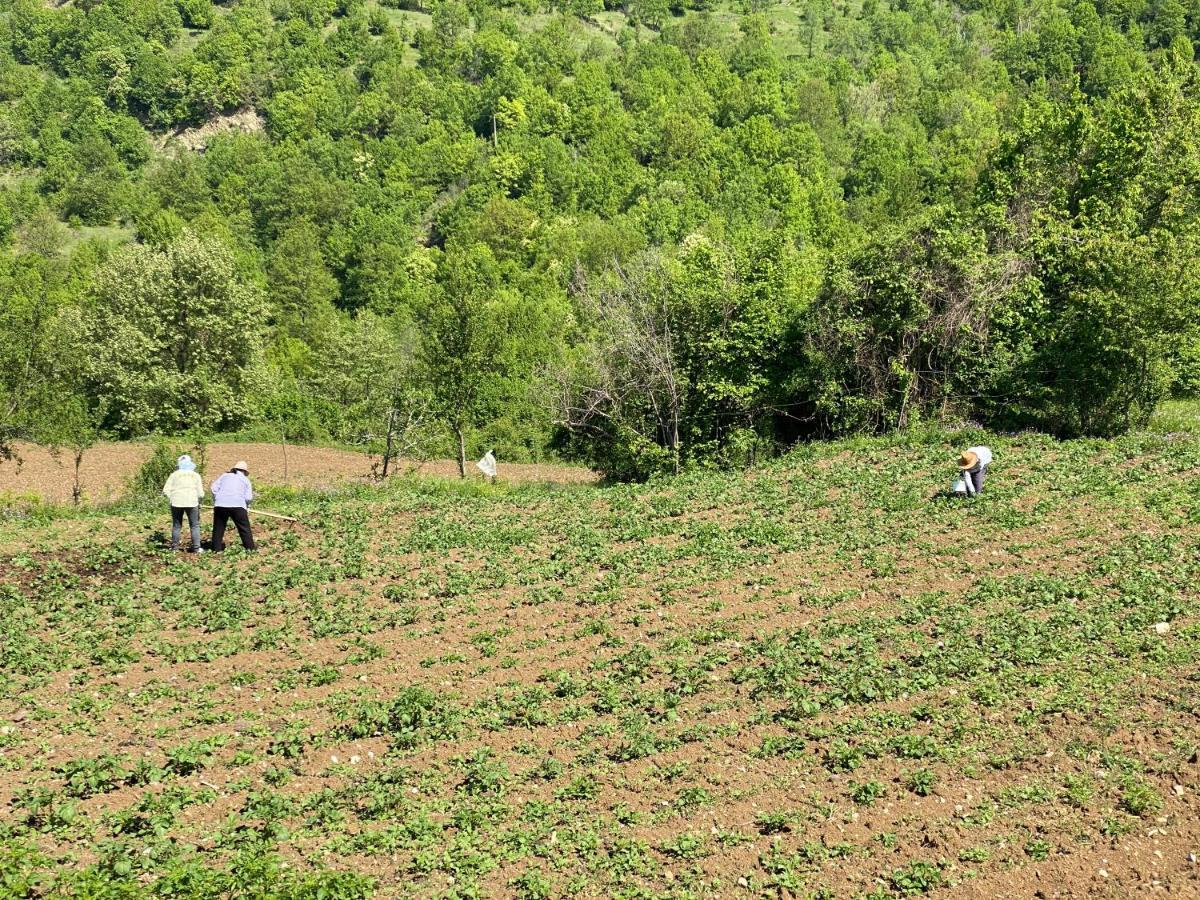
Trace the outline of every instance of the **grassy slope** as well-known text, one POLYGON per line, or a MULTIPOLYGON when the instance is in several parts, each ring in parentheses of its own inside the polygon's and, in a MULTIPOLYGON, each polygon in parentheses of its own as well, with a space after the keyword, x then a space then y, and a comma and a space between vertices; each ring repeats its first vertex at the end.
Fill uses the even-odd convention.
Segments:
POLYGON ((1200 435, 1200 400, 1171 400, 1161 403, 1156 410, 1149 424, 1149 430, 1162 434, 1177 434, 1200 435))
POLYGON ((6 639, 0 707, 0 799, 14 801, 0 872, 31 870, 144 884, 170 873, 288 861, 271 879, 321 864, 374 877, 384 893, 678 895, 829 888, 835 897, 894 896, 958 882, 965 896, 1032 895, 1034 873, 1080 895, 1125 896, 1155 878, 1181 895, 1198 887, 1185 853, 1197 844, 1196 715, 1200 449, 1194 441, 1055 442, 995 439, 997 457, 987 495, 967 504, 935 496, 949 481, 950 443, 906 447, 877 441, 809 447, 751 476, 699 474, 644 487, 483 489, 433 481, 339 495, 279 495, 271 503, 306 520, 305 528, 260 524, 261 555, 169 559, 152 549, 163 523, 159 511, 0 524, 0 607, 6 639))

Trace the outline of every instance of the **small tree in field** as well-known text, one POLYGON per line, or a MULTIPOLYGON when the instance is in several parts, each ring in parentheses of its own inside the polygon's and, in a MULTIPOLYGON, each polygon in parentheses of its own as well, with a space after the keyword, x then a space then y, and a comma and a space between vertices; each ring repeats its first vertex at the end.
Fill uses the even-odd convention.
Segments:
POLYGON ((95 444, 99 436, 94 417, 81 397, 71 397, 68 402, 55 412, 55 420, 49 430, 38 433, 39 442, 47 445, 56 456, 64 449, 70 452, 72 467, 72 503, 77 506, 83 501, 84 487, 81 478, 81 468, 85 455, 95 444))
POLYGON ((385 319, 366 310, 352 318, 340 317, 330 329, 326 340, 297 386, 309 403, 313 404, 330 435, 341 442, 359 444, 376 454, 382 447, 380 467, 389 469, 396 456, 416 449, 426 409, 417 362, 417 335, 408 322, 385 319))
MULTIPOLYGON (((57 460, 65 450, 70 451, 72 463, 72 501, 77 506, 83 499, 81 468, 84 457, 100 437, 99 421, 103 416, 103 406, 93 407, 88 403, 83 387, 83 369, 86 350, 83 321, 77 308, 69 307, 48 310, 43 314, 47 320, 43 331, 34 338, 39 345, 31 351, 36 358, 27 377, 21 401, 20 433, 24 437, 47 448, 57 460)), ((0 459, 5 454, 0 446, 0 459)))
POLYGON ((418 457, 422 455, 429 405, 427 394, 417 386, 410 383, 397 384, 387 411, 383 448, 379 462, 372 465, 372 474, 384 480, 391 474, 393 465, 401 459, 418 457))
POLYGON ((457 461, 460 478, 466 475, 466 434, 476 423, 487 395, 487 382, 496 374, 505 339, 497 301, 493 298, 498 286, 494 260, 485 246, 477 245, 468 249, 447 254, 439 273, 439 282, 423 315, 420 361, 428 381, 432 413, 451 430, 455 437, 457 461))

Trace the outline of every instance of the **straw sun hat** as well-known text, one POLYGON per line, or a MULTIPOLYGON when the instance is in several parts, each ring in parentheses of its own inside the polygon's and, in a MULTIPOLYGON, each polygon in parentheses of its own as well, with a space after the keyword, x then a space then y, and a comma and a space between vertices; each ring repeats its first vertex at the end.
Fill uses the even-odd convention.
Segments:
POLYGON ((957 465, 960 470, 969 470, 974 468, 979 462, 979 457, 975 452, 967 450, 963 452, 959 457, 957 465))
POLYGON ((248 474, 248 467, 247 463, 243 460, 238 460, 231 469, 243 471, 241 472, 248 474))

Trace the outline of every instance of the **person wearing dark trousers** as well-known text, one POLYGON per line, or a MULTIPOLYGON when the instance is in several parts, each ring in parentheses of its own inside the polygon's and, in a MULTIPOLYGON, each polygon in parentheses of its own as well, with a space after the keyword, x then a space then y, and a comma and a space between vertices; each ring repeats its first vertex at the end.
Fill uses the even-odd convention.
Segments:
POLYGON ((976 496, 983 492, 987 471, 992 459, 992 451, 987 446, 971 446, 959 456, 958 465, 966 494, 976 496))
POLYGON ((249 551, 257 550, 253 537, 248 514, 248 507, 254 497, 251 483, 248 476, 248 467, 244 461, 238 461, 231 469, 215 480, 211 486, 214 510, 212 537, 212 551, 220 552, 224 551, 224 533, 228 522, 232 520, 238 532, 243 547, 249 551))
POLYGON ((204 489, 202 480, 191 457, 185 454, 177 459, 177 468, 166 481, 162 492, 169 500, 172 516, 171 550, 178 550, 180 546, 183 522, 186 517, 190 527, 191 545, 192 552, 198 553, 202 552, 199 519, 199 502, 204 496, 204 489))

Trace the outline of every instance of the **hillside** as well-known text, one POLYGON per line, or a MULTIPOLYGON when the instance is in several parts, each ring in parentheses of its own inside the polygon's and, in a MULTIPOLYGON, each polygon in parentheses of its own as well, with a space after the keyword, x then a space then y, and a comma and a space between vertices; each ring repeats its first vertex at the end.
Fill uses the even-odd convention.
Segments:
POLYGON ((1105 437, 1143 425, 1163 398, 1196 394, 1200 367, 1200 205, 1199 7, 1176 0, 1003 2, 999 0, 626 0, 469 0, 389 5, 370 0, 122 0, 0 0, 0 387, 0 442, 78 443, 96 439, 259 430, 291 440, 381 446, 398 421, 422 456, 478 456, 491 447, 514 462, 574 457, 619 478, 640 479, 698 462, 734 466, 768 457, 797 439, 903 429, 929 421, 1105 437))
POLYGON ((1047 896, 1070 897, 1191 896, 1200 891, 1196 685, 1200 655, 1200 450, 1194 440, 1148 437, 1072 442, 988 436, 997 454, 985 495, 972 503, 945 498, 958 441, 864 440, 808 446, 748 474, 695 473, 642 486, 473 486, 434 480, 268 498, 303 525, 260 524, 260 554, 169 558, 158 549, 165 523, 158 508, 1 522, 0 798, 11 811, 0 837, 0 882, 15 896, 368 896, 670 897, 766 895, 845 898, 1047 896))

